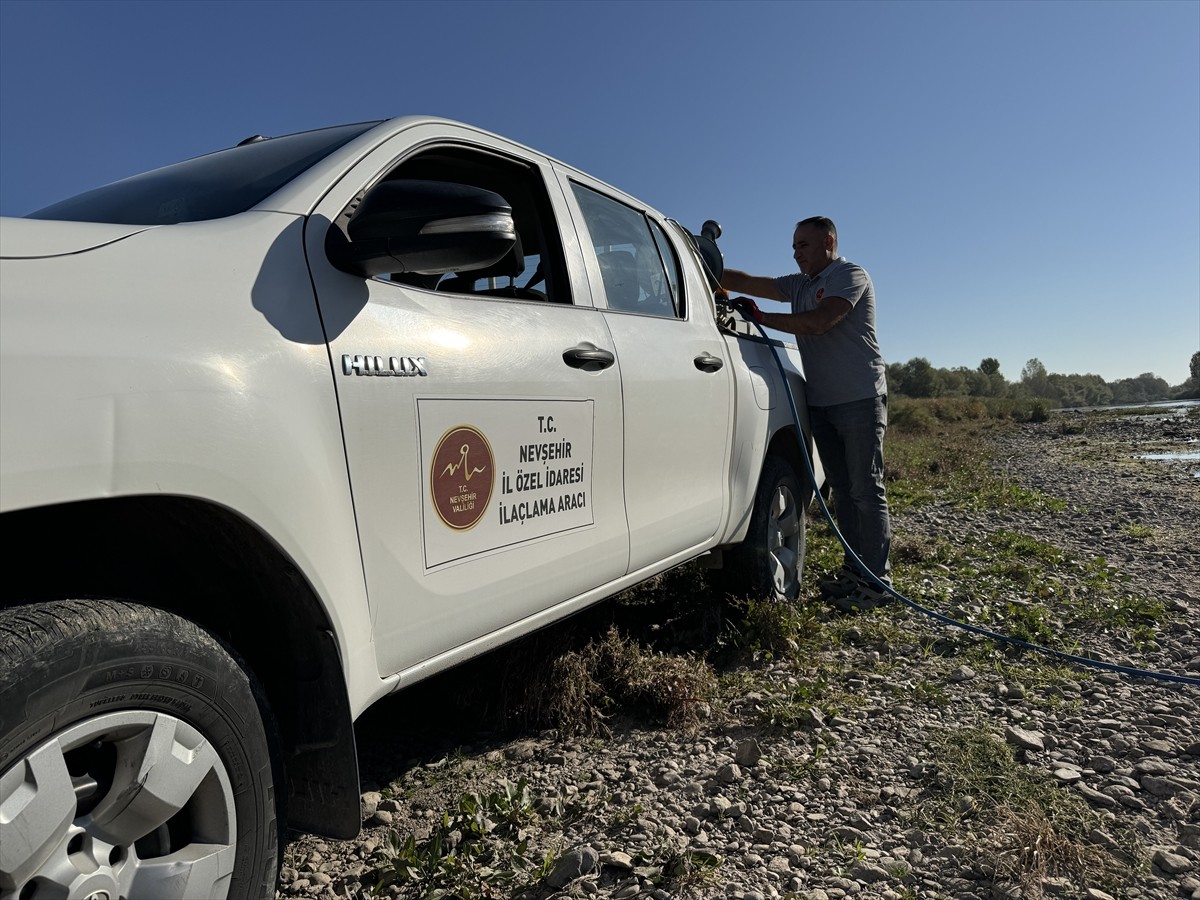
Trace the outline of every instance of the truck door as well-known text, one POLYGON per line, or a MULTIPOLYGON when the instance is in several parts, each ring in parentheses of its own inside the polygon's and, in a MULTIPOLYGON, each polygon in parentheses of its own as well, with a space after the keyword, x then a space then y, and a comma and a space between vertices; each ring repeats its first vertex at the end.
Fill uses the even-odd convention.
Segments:
POLYGON ((708 289, 690 263, 686 268, 657 216, 601 186, 560 169, 560 180, 573 201, 594 292, 603 298, 604 316, 614 340, 620 364, 624 398, 625 498, 630 535, 631 572, 673 557, 686 558, 711 541, 727 516, 732 388, 726 345, 717 329, 708 289))
POLYGON ((464 128, 429 124, 414 127, 368 154, 311 216, 306 243, 334 371, 375 634, 379 672, 384 675, 424 666, 440 668, 439 657, 460 649, 487 649, 490 636, 626 574, 629 544, 623 506, 621 393, 614 341, 600 312, 592 308, 572 231, 565 247, 557 222, 569 218, 548 162, 520 148, 464 128), (467 184, 498 192, 512 205, 520 246, 488 270, 362 279, 334 270, 322 251, 329 224, 351 215, 361 194, 385 178, 411 178, 467 184))

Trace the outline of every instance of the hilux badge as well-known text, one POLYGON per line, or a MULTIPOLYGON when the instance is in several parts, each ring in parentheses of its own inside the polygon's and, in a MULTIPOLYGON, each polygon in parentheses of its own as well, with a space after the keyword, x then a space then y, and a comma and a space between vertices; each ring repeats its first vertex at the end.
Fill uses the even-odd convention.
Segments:
POLYGON ((342 354, 342 366, 344 375, 391 376, 428 376, 425 357, 395 357, 367 356, 342 354))

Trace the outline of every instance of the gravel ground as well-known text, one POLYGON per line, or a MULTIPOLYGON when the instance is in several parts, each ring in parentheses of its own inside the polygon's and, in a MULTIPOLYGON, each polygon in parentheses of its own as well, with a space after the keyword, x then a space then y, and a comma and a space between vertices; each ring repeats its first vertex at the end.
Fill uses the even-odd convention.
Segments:
MULTIPOLYGON (((552 733, 490 734, 431 715, 430 693, 419 702, 401 695, 374 708, 359 722, 364 828, 358 840, 339 842, 294 834, 286 852, 279 897, 371 896, 390 832, 424 840, 466 791, 493 792, 502 779, 526 783, 545 814, 522 828, 532 858, 552 853, 552 865, 515 883, 522 898, 796 898, 1200 898, 1200 690, 1190 685, 1088 668, 1045 665, 1037 653, 1017 657, 908 610, 892 608, 857 618, 843 640, 800 668, 793 661, 746 670, 746 691, 717 707, 699 728, 684 732, 614 720, 611 738, 563 741, 552 733), (1066 848, 1023 798, 1001 793, 1019 781, 1069 803, 1086 819, 1086 839, 1066 848), (1017 781, 1006 783, 977 772, 965 787, 958 779, 980 752, 1017 781), (802 701, 816 682, 825 693, 853 699, 832 715, 802 701), (783 727, 764 724, 764 712, 787 700, 794 712, 783 727), (1087 853, 1079 866, 1055 867, 1072 850, 1087 853), (892 631, 869 627, 884 616, 892 631)), ((1000 437, 997 467, 1017 485, 1066 502, 1061 512, 977 514, 934 504, 896 517, 895 530, 907 540, 950 534, 967 538, 1004 527, 1056 545, 1082 561, 1102 557, 1127 579, 1128 591, 1166 603, 1168 614, 1153 641, 1136 643, 1095 627, 1080 637, 1081 648, 1110 663, 1200 678, 1200 493, 1199 462, 1136 459, 1200 439, 1200 418, 1178 414, 1123 416, 1057 412, 1047 423, 1025 425, 1000 437)), ((490 888, 484 879, 447 896, 508 897, 512 888, 490 888)), ((412 885, 383 886, 382 896, 421 897, 412 885)))

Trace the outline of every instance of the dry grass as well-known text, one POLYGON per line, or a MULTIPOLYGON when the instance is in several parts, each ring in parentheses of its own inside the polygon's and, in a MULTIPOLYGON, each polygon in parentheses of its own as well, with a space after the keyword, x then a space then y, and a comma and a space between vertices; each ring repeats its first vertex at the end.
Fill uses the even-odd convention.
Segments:
POLYGON ((1123 863, 1107 851, 1090 842, 1089 834, 1103 823, 1082 798, 1018 761, 1003 739, 984 728, 967 728, 930 736, 937 771, 927 790, 922 813, 929 823, 952 834, 972 836, 979 843, 980 861, 993 873, 993 881, 1020 885, 1023 897, 1035 900, 1043 896, 1045 878, 1064 876, 1081 883, 1119 883, 1128 872, 1123 863))
POLYGON ((667 655, 649 650, 624 636, 613 626, 601 637, 590 642, 581 649, 566 652, 553 661, 546 678, 529 688, 529 703, 534 718, 556 728, 564 735, 609 734, 607 721, 615 711, 634 712, 676 728, 689 729, 698 726, 707 714, 708 705, 716 693, 716 680, 710 665, 692 656, 667 655))

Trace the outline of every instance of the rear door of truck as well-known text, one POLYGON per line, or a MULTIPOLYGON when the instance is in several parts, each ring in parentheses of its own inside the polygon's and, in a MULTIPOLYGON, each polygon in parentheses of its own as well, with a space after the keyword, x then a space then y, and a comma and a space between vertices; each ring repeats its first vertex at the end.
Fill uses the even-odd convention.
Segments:
POLYGON ((717 328, 711 306, 711 294, 685 249, 677 246, 658 214, 611 188, 562 166, 558 175, 573 212, 593 292, 615 344, 621 369, 624 409, 625 500, 630 532, 630 572, 693 555, 710 544, 727 517, 732 381, 727 348, 717 328))

